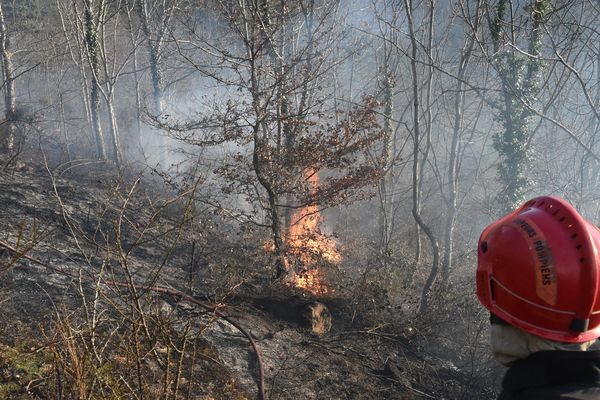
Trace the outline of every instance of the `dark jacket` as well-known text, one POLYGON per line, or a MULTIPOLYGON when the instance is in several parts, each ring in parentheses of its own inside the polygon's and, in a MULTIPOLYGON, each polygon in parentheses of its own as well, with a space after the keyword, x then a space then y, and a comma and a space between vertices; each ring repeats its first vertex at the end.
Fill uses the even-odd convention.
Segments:
POLYGON ((577 352, 565 351, 543 351, 534 353, 525 359, 518 361, 509 368, 503 380, 502 386, 503 390, 498 400, 536 400, 571 399, 576 400, 600 399, 600 351, 577 352))

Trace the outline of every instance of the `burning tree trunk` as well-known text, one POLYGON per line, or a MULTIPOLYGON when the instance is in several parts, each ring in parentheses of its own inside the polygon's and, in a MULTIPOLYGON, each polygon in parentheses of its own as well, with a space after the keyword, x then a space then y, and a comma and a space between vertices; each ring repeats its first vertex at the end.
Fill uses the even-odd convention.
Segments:
POLYGON ((236 148, 230 163, 216 170, 227 184, 225 191, 234 195, 242 195, 253 209, 251 213, 241 211, 244 221, 269 228, 272 242, 265 246, 274 253, 277 277, 294 278, 296 266, 301 274, 317 266, 318 262, 307 264, 299 262, 298 249, 292 243, 289 234, 293 224, 309 221, 307 214, 299 218, 291 212, 286 217, 286 210, 313 207, 317 210, 341 204, 347 204, 365 194, 361 189, 379 179, 379 170, 368 161, 372 145, 382 139, 375 110, 378 106, 370 96, 345 115, 328 113, 330 91, 323 87, 340 61, 332 56, 334 45, 341 37, 339 15, 336 5, 304 0, 299 2, 235 1, 221 0, 222 16, 231 26, 220 47, 203 39, 195 26, 190 27, 190 37, 199 42, 193 51, 185 51, 191 45, 177 47, 186 59, 220 85, 228 85, 223 92, 229 98, 219 100, 223 108, 205 116, 191 128, 199 134, 187 142, 207 146, 229 142, 236 148), (322 188, 315 189, 305 172, 316 179, 319 171, 329 171, 322 188))
POLYGON ((281 220, 279 213, 278 202, 278 196, 274 189, 273 182, 264 169, 265 163, 264 158, 268 156, 264 153, 268 153, 268 147, 265 143, 265 140, 260 133, 260 125, 254 126, 254 143, 252 165, 257 178, 259 182, 263 187, 267 193, 271 223, 271 231, 273 238, 276 272, 276 279, 284 277, 286 271, 285 266, 285 250, 281 220))
MULTIPOLYGON (((322 233, 319 228, 323 220, 319 207, 315 204, 310 204, 298 209, 291 217, 291 222, 286 235, 286 242, 289 255, 287 261, 291 282, 294 286, 316 294, 325 294, 332 291, 323 280, 322 273, 319 269, 320 260, 333 264, 341 262, 341 255, 337 250, 335 241, 322 233)), ((316 193, 318 186, 318 174, 312 170, 308 170, 305 176, 310 186, 311 193, 316 193)))

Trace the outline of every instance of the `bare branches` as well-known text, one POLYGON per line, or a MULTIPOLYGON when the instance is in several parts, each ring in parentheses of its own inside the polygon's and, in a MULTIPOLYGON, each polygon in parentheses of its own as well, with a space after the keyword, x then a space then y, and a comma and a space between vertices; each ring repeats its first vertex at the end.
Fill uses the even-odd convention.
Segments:
MULTIPOLYGON (((129 281, 128 282, 118 281, 103 278, 102 270, 98 275, 91 274, 85 277, 81 275, 58 268, 20 251, 13 246, 5 242, 0 240, 0 246, 13 253, 20 259, 25 259, 35 263, 55 273, 81 281, 95 283, 97 290, 99 290, 99 284, 105 285, 116 288, 124 288, 136 291, 151 292, 173 296, 182 300, 198 306, 231 324, 247 338, 256 356, 258 372, 258 380, 259 400, 265 400, 264 383, 264 370, 259 348, 251 334, 234 320, 228 317, 219 311, 219 305, 210 305, 200 301, 193 297, 173 288, 161 286, 153 286, 139 285, 129 281)), ((76 357, 76 345, 74 342, 69 348, 71 349, 71 357, 76 357)), ((74 360, 76 366, 80 364, 78 361, 74 360)), ((70 336, 68 332, 63 340, 70 336)), ((101 358, 97 353, 96 358, 101 358)), ((73 371, 77 373, 81 373, 81 371, 73 371)), ((83 391, 86 387, 80 387, 83 391)), ((82 380, 81 375, 78 380, 82 380)))

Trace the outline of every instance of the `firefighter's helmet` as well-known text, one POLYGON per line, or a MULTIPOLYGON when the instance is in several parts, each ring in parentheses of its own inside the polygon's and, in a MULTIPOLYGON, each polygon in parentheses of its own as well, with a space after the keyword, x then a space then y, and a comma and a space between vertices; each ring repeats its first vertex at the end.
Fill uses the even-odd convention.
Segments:
POLYGON ((478 246, 478 264, 476 277, 477 295, 481 302, 493 315, 514 326, 532 334, 555 341, 574 343, 584 342, 600 337, 600 258, 598 252, 600 248, 600 232, 597 227, 587 221, 565 200, 554 197, 537 197, 525 203, 515 211, 487 227, 481 235, 478 246))

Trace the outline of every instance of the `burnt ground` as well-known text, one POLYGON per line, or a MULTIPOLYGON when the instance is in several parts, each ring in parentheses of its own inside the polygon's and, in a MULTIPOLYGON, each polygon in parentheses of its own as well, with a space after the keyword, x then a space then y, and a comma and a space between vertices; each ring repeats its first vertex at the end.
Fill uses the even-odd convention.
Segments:
MULTIPOLYGON (((0 240, 41 262, 45 266, 0 248, 0 302, 2 306, 2 325, 0 329, 0 398, 52 398, 52 387, 56 387, 56 362, 48 348, 56 325, 56 315, 82 312, 82 296, 93 296, 99 270, 114 280, 125 279, 123 256, 132 279, 141 285, 153 284, 177 289, 207 303, 223 305, 219 309, 252 334, 260 350, 267 399, 493 399, 493 391, 479 383, 477 371, 460 367, 428 350, 423 340, 400 322, 380 323, 351 309, 349 300, 339 296, 320 299, 330 310, 333 323, 331 331, 323 336, 315 335, 300 322, 267 308, 257 307, 252 298, 275 296, 282 302, 281 292, 274 293, 260 277, 265 273, 263 260, 239 255, 252 246, 236 247, 245 233, 237 232, 233 241, 217 234, 224 231, 213 220, 196 217, 184 221, 181 216, 190 204, 188 197, 161 186, 147 174, 122 179, 95 163, 49 168, 31 162, 15 168, 0 170, 0 240)), ((167 315, 173 329, 183 329, 187 326, 199 333, 198 342, 206 355, 198 359, 189 379, 197 381, 191 390, 177 398, 210 399, 257 398, 257 360, 246 338, 232 325, 175 296, 155 294, 149 304, 161 315, 167 315)), ((106 289, 109 304, 113 293, 117 297, 118 288, 106 289)), ((149 360, 144 370, 151 375, 156 368, 149 360)))

